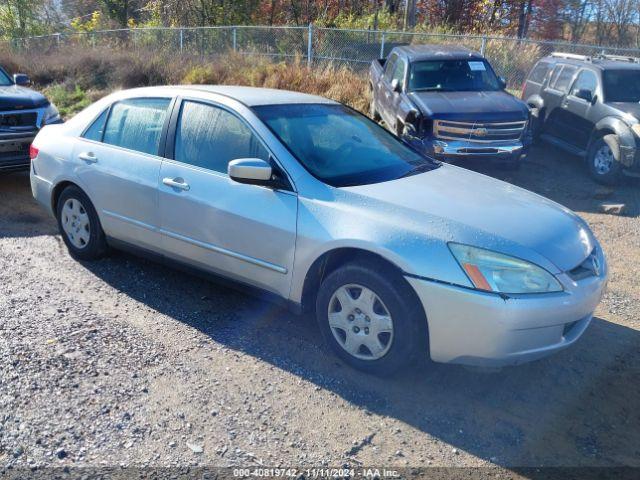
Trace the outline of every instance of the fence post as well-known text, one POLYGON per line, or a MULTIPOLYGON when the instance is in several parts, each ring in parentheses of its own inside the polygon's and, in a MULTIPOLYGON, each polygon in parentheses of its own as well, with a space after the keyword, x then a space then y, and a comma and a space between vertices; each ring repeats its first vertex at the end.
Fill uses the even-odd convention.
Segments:
POLYGON ((235 27, 233 27, 232 33, 233 51, 236 52, 237 50, 237 28, 235 27))
POLYGON ((59 49, 60 45, 61 41, 60 42, 61 38, 61 34, 59 33, 56 34, 56 40, 57 46, 59 49))
POLYGON ((480 54, 483 56, 485 56, 485 54, 487 38, 488 37, 484 36, 483 35, 481 43, 480 54))
POLYGON ((380 59, 384 58, 385 39, 385 34, 383 31, 381 38, 380 56, 379 57, 380 59))
POLYGON ((307 58, 307 66, 310 68, 312 64, 313 48, 313 25, 311 22, 308 27, 308 37, 307 58))
POLYGON ((183 38, 184 32, 182 28, 179 31, 179 44, 180 52, 182 55, 183 51, 183 44, 184 40, 183 38))

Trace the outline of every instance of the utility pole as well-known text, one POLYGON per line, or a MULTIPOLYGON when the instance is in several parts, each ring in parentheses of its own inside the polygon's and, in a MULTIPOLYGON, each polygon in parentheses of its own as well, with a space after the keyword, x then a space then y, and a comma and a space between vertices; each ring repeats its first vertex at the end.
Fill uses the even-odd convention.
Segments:
POLYGON ((403 26, 403 30, 411 29, 415 26, 416 20, 415 22, 416 12, 416 0, 405 0, 405 6, 403 26))

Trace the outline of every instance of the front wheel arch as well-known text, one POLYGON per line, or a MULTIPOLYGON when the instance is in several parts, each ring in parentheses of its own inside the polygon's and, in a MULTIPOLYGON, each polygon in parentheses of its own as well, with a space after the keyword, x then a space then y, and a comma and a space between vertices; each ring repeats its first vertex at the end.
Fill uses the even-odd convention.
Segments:
POLYGON ((402 275, 404 271, 395 264, 382 256, 376 253, 361 248, 349 247, 339 247, 325 252, 316 259, 309 268, 305 276, 302 291, 301 305, 303 313, 311 313, 315 308, 315 298, 320 284, 325 277, 340 267, 354 261, 364 262, 379 266, 381 268, 402 275))

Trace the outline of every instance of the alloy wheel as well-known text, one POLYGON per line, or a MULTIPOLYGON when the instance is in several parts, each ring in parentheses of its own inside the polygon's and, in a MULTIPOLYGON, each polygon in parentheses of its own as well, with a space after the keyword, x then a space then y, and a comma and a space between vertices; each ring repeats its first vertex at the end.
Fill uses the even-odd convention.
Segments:
POLYGON ((601 175, 605 175, 610 172, 613 165, 615 161, 614 155, 612 149, 607 145, 602 145, 596 152, 594 159, 594 167, 596 172, 601 175))

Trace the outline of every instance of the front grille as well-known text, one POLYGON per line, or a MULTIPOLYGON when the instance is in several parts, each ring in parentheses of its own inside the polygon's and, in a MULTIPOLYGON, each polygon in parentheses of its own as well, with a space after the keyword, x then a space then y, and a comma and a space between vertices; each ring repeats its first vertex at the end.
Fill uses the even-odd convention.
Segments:
POLYGON ((37 112, 26 112, 24 113, 18 113, 0 114, 0 130, 15 130, 19 131, 26 128, 32 128, 36 126, 37 120, 37 112))
POLYGON ((574 268, 568 271, 567 274, 575 281, 577 281, 594 276, 599 276, 601 267, 598 259, 595 247, 588 256, 581 264, 574 268))
POLYGON ((495 122, 467 122, 443 120, 434 120, 434 134, 436 138, 447 140, 455 140, 468 141, 482 143, 519 140, 526 126, 527 121, 495 122))

